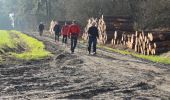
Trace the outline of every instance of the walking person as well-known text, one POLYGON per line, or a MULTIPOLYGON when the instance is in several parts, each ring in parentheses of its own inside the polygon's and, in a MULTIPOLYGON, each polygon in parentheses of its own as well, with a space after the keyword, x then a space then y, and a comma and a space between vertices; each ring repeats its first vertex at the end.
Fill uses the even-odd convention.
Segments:
POLYGON ((58 42, 59 43, 60 32, 61 32, 60 26, 58 22, 56 20, 55 25, 53 29, 53 30, 55 34, 55 42, 58 42))
POLYGON ((74 53, 77 43, 79 35, 80 35, 80 26, 76 24, 76 23, 74 20, 70 26, 69 31, 69 35, 71 39, 71 53, 74 53))
POLYGON ((62 28, 61 31, 62 37, 63 35, 62 42, 63 43, 67 44, 67 41, 69 29, 69 26, 66 21, 65 24, 62 28))
POLYGON ((88 32, 88 39, 89 37, 88 46, 88 50, 90 55, 91 53, 91 47, 93 43, 93 55, 97 54, 96 53, 97 37, 98 39, 99 37, 98 28, 94 25, 96 25, 95 21, 89 29, 88 32))
POLYGON ((44 29, 44 25, 41 21, 39 25, 39 35, 42 36, 44 29))

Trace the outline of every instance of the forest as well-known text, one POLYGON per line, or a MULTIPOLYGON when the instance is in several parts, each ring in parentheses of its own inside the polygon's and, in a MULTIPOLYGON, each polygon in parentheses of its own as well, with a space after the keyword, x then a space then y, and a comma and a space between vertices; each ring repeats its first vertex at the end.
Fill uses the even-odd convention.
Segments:
POLYGON ((0 0, 0 12, 2 19, 6 20, 6 22, 0 21, 1 23, 6 24, 8 23, 7 18, 2 16, 7 16, 11 13, 15 14, 14 15, 15 24, 15 28, 19 30, 35 30, 37 25, 41 22, 43 22, 48 26, 51 20, 63 21, 66 20, 77 20, 83 28, 87 24, 87 20, 91 17, 93 17, 97 18, 102 16, 100 15, 117 16, 130 16, 133 18, 134 22, 134 28, 137 30, 152 30, 154 29, 169 30, 170 22, 170 0, 0 0))

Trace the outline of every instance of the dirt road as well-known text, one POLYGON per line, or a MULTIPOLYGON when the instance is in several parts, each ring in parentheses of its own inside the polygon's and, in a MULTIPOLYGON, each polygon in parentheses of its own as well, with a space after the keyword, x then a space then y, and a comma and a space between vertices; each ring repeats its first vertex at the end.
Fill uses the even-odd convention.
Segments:
POLYGON ((98 54, 95 56, 88 55, 85 49, 80 46, 78 50, 77 48, 75 54, 70 54, 69 48, 64 48, 66 47, 60 45, 60 49, 56 44, 53 39, 47 36, 40 37, 35 34, 29 34, 41 40, 46 44, 46 48, 52 52, 56 56, 44 60, 36 61, 24 61, 23 63, 15 61, 16 64, 11 63, 11 64, 8 63, 0 65, 0 100, 45 100, 68 99, 100 99, 127 100, 170 100, 170 65, 163 65, 150 62, 138 59, 130 56, 107 52, 103 50, 98 50, 98 54))

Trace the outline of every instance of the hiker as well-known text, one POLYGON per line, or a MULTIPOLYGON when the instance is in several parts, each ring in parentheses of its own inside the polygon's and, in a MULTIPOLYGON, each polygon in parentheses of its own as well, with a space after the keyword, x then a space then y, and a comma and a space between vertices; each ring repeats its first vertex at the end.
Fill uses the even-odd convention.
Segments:
POLYGON ((53 30, 55 34, 55 42, 59 41, 57 42, 59 42, 60 32, 61 31, 59 23, 56 21, 55 24, 54 28, 53 29, 53 30))
POLYGON ((89 28, 88 33, 88 39, 89 37, 88 44, 88 50, 90 55, 91 53, 91 47, 93 43, 93 55, 97 54, 96 53, 97 37, 98 39, 99 37, 98 28, 95 26, 96 24, 97 23, 93 22, 91 27, 89 28))
POLYGON ((41 22, 40 21, 39 28, 39 32, 40 36, 42 36, 44 28, 44 24, 41 22))
POLYGON ((74 51, 76 47, 78 38, 80 33, 80 29, 79 24, 78 26, 74 20, 73 19, 72 23, 69 28, 69 35, 71 39, 71 53, 74 53, 74 51))
POLYGON ((63 43, 67 44, 67 40, 69 28, 69 26, 66 21, 65 24, 62 28, 61 33, 63 37, 62 42, 63 43))

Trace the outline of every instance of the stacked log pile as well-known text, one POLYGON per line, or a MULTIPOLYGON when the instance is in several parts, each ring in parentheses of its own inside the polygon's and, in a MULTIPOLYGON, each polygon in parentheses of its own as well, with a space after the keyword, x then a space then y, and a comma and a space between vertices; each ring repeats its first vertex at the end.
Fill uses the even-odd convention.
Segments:
MULTIPOLYGON (((100 35, 100 39, 98 40, 100 40, 102 44, 110 43, 113 37, 114 39, 115 35, 115 31, 133 31, 133 21, 131 17, 125 16, 103 16, 99 19, 98 26, 98 27, 100 35)), ((121 36, 121 33, 119 33, 118 32, 117 37, 121 36)))
POLYGON ((54 34, 54 33, 53 29, 55 25, 55 21, 52 20, 50 24, 49 30, 50 34, 54 34))
POLYGON ((85 39, 87 35, 87 31, 89 27, 89 25, 90 27, 93 21, 94 23, 94 20, 97 24, 97 25, 99 32, 99 38, 98 42, 101 44, 103 44, 110 43, 112 39, 114 36, 114 34, 116 30, 125 31, 133 31, 133 23, 132 18, 128 17, 118 16, 117 17, 113 16, 102 16, 101 18, 97 19, 92 18, 88 20, 88 23, 85 29, 85 31, 83 35, 83 39, 85 39))
POLYGON ((168 51, 170 50, 170 32, 151 32, 153 33, 149 33, 148 36, 149 48, 149 52, 150 50, 151 54, 157 54, 168 51))
POLYGON ((130 33, 126 32, 123 32, 115 31, 114 35, 114 39, 113 37, 111 44, 112 42, 112 45, 124 45, 131 49, 134 49, 134 51, 145 55, 154 55, 162 53, 170 50, 170 32, 128 32, 130 33))
POLYGON ((162 53, 170 50, 170 32, 168 32, 148 31, 135 32, 133 28, 133 21, 131 17, 125 16, 116 16, 118 17, 112 16, 102 16, 101 18, 97 19, 92 18, 88 20, 88 23, 85 29, 85 31, 82 37, 83 37, 84 40, 87 40, 88 35, 88 31, 89 27, 91 27, 93 22, 95 22, 98 28, 99 32, 99 38, 98 43, 101 44, 106 44, 106 43, 114 45, 122 45, 127 47, 135 51, 136 52, 146 55, 154 55, 162 53))
POLYGON ((99 34, 99 38, 98 42, 101 44, 105 44, 107 41, 107 37, 106 28, 106 24, 103 19, 103 15, 98 21, 98 26, 99 34))
POLYGON ((121 31, 132 31, 133 29, 133 19, 131 17, 127 16, 102 16, 102 20, 106 23, 106 30, 109 31, 117 30, 118 32, 118 30, 121 31))

